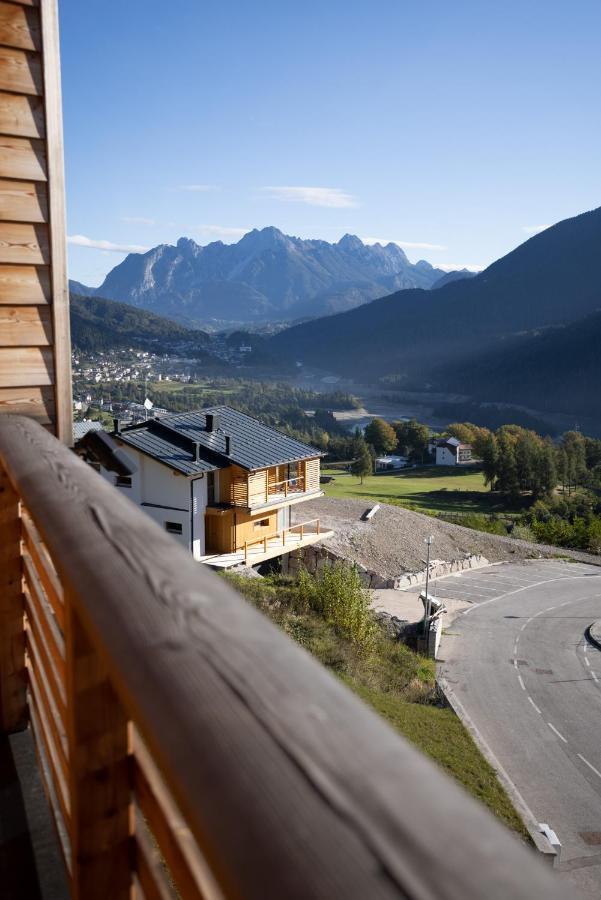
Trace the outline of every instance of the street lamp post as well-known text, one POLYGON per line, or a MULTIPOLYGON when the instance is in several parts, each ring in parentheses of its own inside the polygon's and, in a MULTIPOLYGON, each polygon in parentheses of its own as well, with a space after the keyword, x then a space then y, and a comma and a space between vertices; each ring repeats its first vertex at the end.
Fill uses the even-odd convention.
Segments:
POLYGON ((425 540, 427 547, 426 577, 426 588, 425 586, 426 594, 425 614, 424 629, 424 635, 427 634, 430 615, 430 607, 431 607, 429 595, 429 577, 430 555, 430 550, 433 540, 433 536, 429 535, 425 540))

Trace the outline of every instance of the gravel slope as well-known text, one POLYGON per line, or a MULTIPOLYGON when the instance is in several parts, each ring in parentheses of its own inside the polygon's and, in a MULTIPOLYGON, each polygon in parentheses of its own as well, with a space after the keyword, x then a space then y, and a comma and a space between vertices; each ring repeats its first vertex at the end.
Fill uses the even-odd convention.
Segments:
POLYGON ((426 547, 423 540, 430 534, 434 536, 431 558, 449 561, 470 554, 481 554, 491 562, 563 555, 601 566, 601 557, 595 555, 483 533, 446 522, 396 506, 381 504, 380 509, 371 522, 359 521, 368 506, 360 500, 323 497, 319 499, 302 503, 292 508, 293 522, 300 522, 319 517, 322 530, 332 530, 336 533, 324 545, 387 577, 393 577, 405 571, 417 571, 424 568, 426 547))

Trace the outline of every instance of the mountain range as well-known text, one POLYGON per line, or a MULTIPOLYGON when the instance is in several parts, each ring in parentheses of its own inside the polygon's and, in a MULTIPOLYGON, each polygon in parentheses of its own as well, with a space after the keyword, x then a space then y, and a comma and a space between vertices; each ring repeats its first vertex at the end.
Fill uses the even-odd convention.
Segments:
POLYGON ((84 296, 97 296, 124 302, 196 326, 282 322, 318 317, 351 309, 397 290, 412 288, 430 289, 449 274, 422 260, 412 265, 402 249, 395 243, 366 245, 357 237, 347 234, 336 243, 290 237, 272 226, 247 233, 237 243, 228 245, 218 240, 203 247, 186 237, 179 238, 176 245, 162 244, 143 254, 131 253, 108 274, 97 290, 73 281, 70 285, 72 292, 84 296))
POLYGON ((436 290, 404 290, 345 313, 291 327, 270 339, 269 348, 274 354, 354 377, 359 369, 363 379, 394 375, 396 383, 411 389, 459 392, 483 399, 505 400, 544 409, 601 408, 596 398, 601 380, 601 316, 595 315, 601 307, 601 208, 560 222, 538 234, 472 278, 448 281, 436 290))

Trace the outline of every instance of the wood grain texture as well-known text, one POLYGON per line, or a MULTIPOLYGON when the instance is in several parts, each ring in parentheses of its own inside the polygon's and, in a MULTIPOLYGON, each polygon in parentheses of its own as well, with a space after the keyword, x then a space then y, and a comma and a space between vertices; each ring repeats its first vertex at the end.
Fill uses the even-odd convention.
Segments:
POLYGON ((39 51, 41 47, 39 12, 10 2, 0 2, 0 45, 31 51, 39 51))
POLYGON ((51 309, 47 307, 24 306, 14 307, 0 305, 0 347, 31 346, 48 346, 52 344, 52 328, 51 309))
POLYGON ((61 80, 58 13, 57 0, 44 0, 41 12, 42 35, 44 51, 44 81, 46 128, 46 150, 49 184, 49 237, 50 241, 52 306, 55 370, 56 432, 60 440, 71 446, 73 442, 73 413, 69 303, 66 244, 66 228, 61 80))
POLYGON ((223 896, 214 882, 200 854, 191 832, 165 787, 146 750, 135 741, 133 764, 133 789, 136 802, 152 835, 156 841, 179 893, 188 900, 223 900, 223 896))
POLYGON ((0 134, 33 138, 45 138, 44 110, 42 98, 0 92, 0 134))
POLYGON ((8 222, 0 222, 0 263, 21 263, 37 265, 50 263, 50 256, 48 230, 47 225, 37 225, 8 222))
POLYGON ((54 369, 53 354, 49 348, 0 348, 0 385, 9 388, 35 386, 41 387, 54 384, 54 369))
POLYGON ((0 177, 37 181, 47 181, 47 176, 45 149, 44 144, 39 140, 14 137, 2 135, 0 139, 0 177))
POLYGON ((51 298, 50 275, 47 267, 28 265, 0 265, 0 305, 43 305, 49 303, 51 298))
POLYGON ((52 562, 30 516, 24 508, 21 509, 21 517, 23 550, 28 553, 36 573, 43 587, 47 599, 61 632, 64 632, 64 598, 62 588, 52 562))
POLYGON ((24 182, 0 179, 0 219, 16 222, 45 223, 48 219, 48 206, 46 185, 42 183, 24 182))
POLYGON ((26 390, 22 388, 0 388, 0 414, 9 413, 28 416, 34 419, 41 425, 52 425, 54 420, 54 393, 51 387, 42 388, 30 387, 26 390))
POLYGON ((23 595, 21 585, 21 564, 19 540, 20 527, 19 501, 7 477, 0 468, 0 728, 4 734, 26 728, 28 718, 26 696, 25 649, 23 627, 23 595))
POLYGON ((67 683, 67 733, 70 763, 69 774, 69 791, 71 799, 71 823, 70 834, 72 853, 71 880, 71 897, 76 900, 129 900, 133 875, 130 863, 130 847, 131 827, 127 719, 107 676, 106 666, 94 649, 82 628, 68 595, 66 599, 67 683))
MULTIPOLYGON (((501 824, 391 729, 314 660, 219 579, 196 562, 140 510, 32 421, 15 417, 0 419, 0 454, 53 559, 89 643, 103 654, 114 688, 143 739, 224 894, 230 898, 305 900, 404 898, 448 900, 562 898, 564 889, 501 824)), ((71 790, 73 797, 89 787, 85 779, 71 790)), ((89 702, 95 720, 99 722, 98 707, 89 702)), ((116 776, 114 796, 120 797, 120 781, 116 776)))
POLYGON ((0 90, 14 92, 29 95, 38 96, 43 93, 43 82, 40 55, 17 49, 0 46, 0 90))

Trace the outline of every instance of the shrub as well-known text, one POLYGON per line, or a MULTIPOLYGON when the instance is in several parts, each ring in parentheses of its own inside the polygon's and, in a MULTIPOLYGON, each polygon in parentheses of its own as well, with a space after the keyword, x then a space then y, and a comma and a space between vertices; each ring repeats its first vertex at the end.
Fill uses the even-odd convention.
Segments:
POLYGON ((300 570, 298 583, 299 597, 307 606, 320 614, 325 620, 333 625, 353 643, 363 650, 368 652, 373 646, 376 633, 376 626, 371 613, 369 592, 363 587, 356 567, 349 567, 341 563, 326 567, 314 577, 305 570, 300 570))

